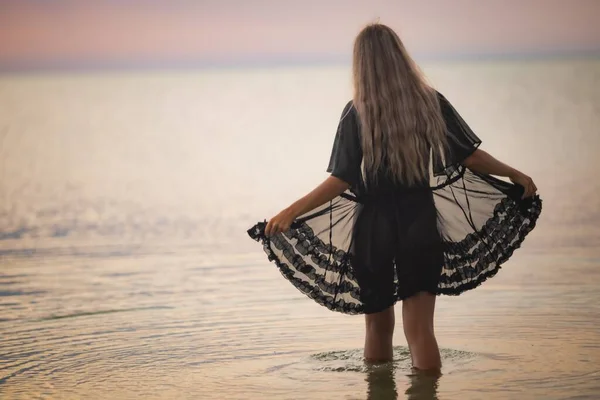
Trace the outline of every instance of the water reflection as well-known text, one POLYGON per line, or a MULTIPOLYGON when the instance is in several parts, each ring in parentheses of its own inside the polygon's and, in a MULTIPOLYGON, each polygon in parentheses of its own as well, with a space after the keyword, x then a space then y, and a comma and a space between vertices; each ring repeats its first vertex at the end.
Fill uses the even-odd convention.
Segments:
POLYGON ((368 371, 366 380, 368 384, 367 395, 367 400, 394 400, 398 399, 397 389, 394 374, 395 369, 393 363, 387 363, 382 365, 372 366, 368 371))
POLYGON ((407 400, 438 400, 437 394, 438 390, 439 380, 442 375, 438 372, 426 372, 413 370, 413 372, 408 376, 409 380, 409 386, 405 392, 407 400))
MULTIPOLYGON (((367 395, 367 400, 397 400, 399 397, 395 377, 395 367, 393 363, 388 363, 368 368, 366 380, 368 384, 367 395)), ((409 385, 405 392, 407 400, 438 400, 438 390, 439 380, 442 375, 438 372, 426 372, 414 370, 408 375, 409 385)))

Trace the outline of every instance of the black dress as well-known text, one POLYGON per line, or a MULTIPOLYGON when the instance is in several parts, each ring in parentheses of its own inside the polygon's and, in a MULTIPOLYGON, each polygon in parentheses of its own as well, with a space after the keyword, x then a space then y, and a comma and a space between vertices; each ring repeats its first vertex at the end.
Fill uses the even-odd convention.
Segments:
POLYGON ((541 210, 541 199, 537 196, 522 200, 523 188, 499 179, 467 169, 461 163, 482 143, 443 95, 438 94, 447 129, 448 144, 442 153, 432 152, 430 180, 411 187, 398 185, 383 172, 378 175, 377 185, 364 185, 359 117, 351 101, 344 108, 335 139, 328 172, 350 184, 350 190, 322 206, 297 219, 289 231, 269 237, 264 236, 265 223, 259 223, 247 231, 250 237, 261 243, 269 259, 294 286, 318 303, 331 310, 351 314, 372 313, 380 311, 421 291, 437 294, 456 295, 473 288, 495 274, 534 227, 541 210))

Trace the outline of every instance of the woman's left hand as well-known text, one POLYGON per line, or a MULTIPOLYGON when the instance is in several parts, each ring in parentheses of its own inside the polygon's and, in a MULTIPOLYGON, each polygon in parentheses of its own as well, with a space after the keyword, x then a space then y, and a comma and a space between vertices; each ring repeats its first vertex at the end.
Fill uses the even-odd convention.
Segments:
POLYGON ((292 223, 297 216, 289 208, 282 211, 278 214, 269 220, 265 229, 266 236, 272 236, 289 230, 292 223))

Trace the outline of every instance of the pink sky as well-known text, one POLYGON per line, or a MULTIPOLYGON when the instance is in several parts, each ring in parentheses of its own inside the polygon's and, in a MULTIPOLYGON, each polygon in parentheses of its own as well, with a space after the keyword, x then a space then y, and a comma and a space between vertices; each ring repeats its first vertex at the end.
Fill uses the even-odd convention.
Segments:
POLYGON ((55 0, 5 0, 0 3, 0 69, 25 68, 56 64, 60 65, 87 64, 95 65, 161 63, 224 63, 262 60, 308 60, 329 59, 348 55, 355 35, 363 25, 377 18, 396 29, 410 49, 418 55, 433 56, 557 53, 600 53, 600 0, 311 0, 299 1, 277 0, 115 0, 93 1, 55 0))

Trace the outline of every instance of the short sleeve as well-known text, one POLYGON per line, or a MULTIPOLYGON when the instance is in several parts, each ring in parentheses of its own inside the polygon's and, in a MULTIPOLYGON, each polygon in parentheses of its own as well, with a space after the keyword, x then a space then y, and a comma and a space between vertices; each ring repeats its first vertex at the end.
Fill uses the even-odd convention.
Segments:
POLYGON ((461 163, 473 153, 480 145, 481 141, 447 99, 443 95, 438 93, 442 114, 446 124, 448 144, 445 163, 448 166, 461 163))
POLYGON ((355 187, 361 182, 361 175, 362 151, 360 140, 359 126, 356 111, 351 101, 344 107, 338 126, 327 172, 336 177, 355 187))

